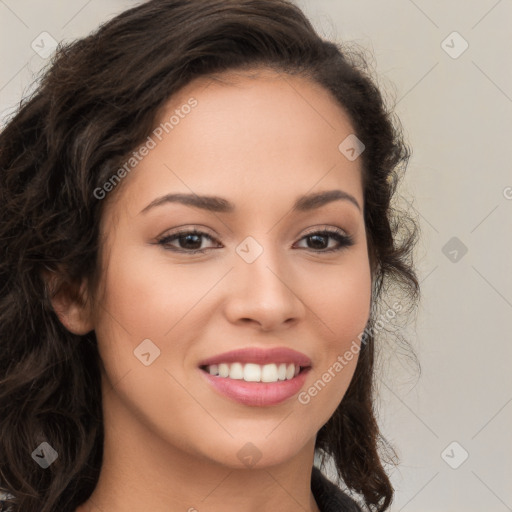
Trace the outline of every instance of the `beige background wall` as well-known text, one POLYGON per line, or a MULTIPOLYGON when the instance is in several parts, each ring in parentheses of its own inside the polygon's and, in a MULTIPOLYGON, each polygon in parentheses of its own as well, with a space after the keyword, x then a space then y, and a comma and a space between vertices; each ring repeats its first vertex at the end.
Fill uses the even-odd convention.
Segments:
MULTIPOLYGON (((510 63, 512 4, 509 0, 432 0, 301 0, 296 3, 303 7, 323 35, 339 40, 353 40, 373 51, 381 85, 396 96, 397 111, 414 152, 402 194, 417 210, 423 234, 417 257, 424 295, 416 325, 411 327, 411 341, 423 367, 421 377, 415 376, 414 367, 389 344, 384 346, 382 371, 379 378, 381 395, 379 410, 385 436, 394 444, 403 462, 391 476, 397 492, 392 511, 487 512, 512 510, 512 371, 512 336, 510 330, 512 309, 512 69, 510 63)), ((33 74, 48 62, 31 48, 32 41, 43 32, 50 34, 38 49, 42 56, 52 40, 72 39, 86 34, 100 23, 137 2, 114 0, 88 0, 57 1, 1 0, 0 5, 0 118, 5 119, 24 93, 30 90, 33 74)))

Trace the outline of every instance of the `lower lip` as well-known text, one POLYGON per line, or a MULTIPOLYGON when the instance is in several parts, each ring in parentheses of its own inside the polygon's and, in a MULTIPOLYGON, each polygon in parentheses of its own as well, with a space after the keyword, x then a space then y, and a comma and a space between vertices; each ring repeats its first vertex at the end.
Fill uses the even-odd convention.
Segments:
POLYGON ((288 399, 298 393, 303 386, 310 368, 308 367, 303 370, 295 377, 289 380, 275 382, 271 383, 253 382, 222 377, 214 376, 201 369, 199 370, 212 386, 223 395, 243 405, 264 407, 278 404, 288 399))

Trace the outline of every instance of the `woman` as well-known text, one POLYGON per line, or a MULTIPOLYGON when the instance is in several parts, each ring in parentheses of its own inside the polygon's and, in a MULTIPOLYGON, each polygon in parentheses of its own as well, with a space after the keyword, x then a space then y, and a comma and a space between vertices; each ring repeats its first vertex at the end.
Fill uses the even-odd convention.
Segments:
MULTIPOLYGON (((377 311, 385 290, 392 285, 401 289, 413 306, 420 292, 411 257, 417 226, 408 216, 394 217, 391 200, 409 153, 371 77, 336 44, 322 40, 298 8, 285 0, 152 0, 119 15, 88 37, 60 49, 34 96, 25 102, 0 135, 3 258, 1 262, 0 480, 11 510, 29 512, 281 510, 285 511, 388 510, 394 491, 383 466, 382 440, 374 414, 374 347, 379 329, 377 311), (320 470, 331 460, 346 489, 333 485, 320 470)), ((399 300, 387 309, 391 319, 404 307, 399 300)))

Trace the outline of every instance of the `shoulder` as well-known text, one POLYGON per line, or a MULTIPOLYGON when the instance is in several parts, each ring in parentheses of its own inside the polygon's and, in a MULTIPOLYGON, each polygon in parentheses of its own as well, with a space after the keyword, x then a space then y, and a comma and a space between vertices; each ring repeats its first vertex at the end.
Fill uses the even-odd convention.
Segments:
POLYGON ((363 512, 361 508, 354 499, 344 492, 336 485, 325 477, 321 471, 315 466, 313 466, 311 484, 311 489, 319 508, 321 512, 363 512))

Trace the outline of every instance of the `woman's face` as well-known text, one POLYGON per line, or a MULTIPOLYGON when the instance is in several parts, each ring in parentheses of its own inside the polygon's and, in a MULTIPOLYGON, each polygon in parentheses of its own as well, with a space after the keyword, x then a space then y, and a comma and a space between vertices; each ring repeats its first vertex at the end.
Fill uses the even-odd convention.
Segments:
POLYGON ((201 78, 191 83, 173 98, 143 150, 138 152, 139 163, 129 172, 105 206, 101 226, 103 248, 101 289, 94 299, 93 323, 110 393, 103 395, 108 421, 138 425, 129 431, 150 433, 166 447, 227 466, 242 467, 252 456, 259 466, 281 463, 312 447, 318 430, 325 424, 343 398, 356 366, 360 333, 364 330, 370 311, 371 279, 364 222, 361 159, 341 143, 354 132, 345 113, 324 89, 303 79, 266 71, 255 78, 241 75, 231 84, 201 78), (333 191, 331 200, 303 198, 333 191), (292 362, 305 367, 298 376, 284 381, 279 379, 296 375, 292 362), (203 362, 220 355, 220 360, 205 371, 203 362), (258 349, 258 354, 244 351, 229 358, 224 352, 258 349), (343 237, 351 237, 353 245, 346 245, 343 237), (198 234, 175 235, 196 230, 198 234))

